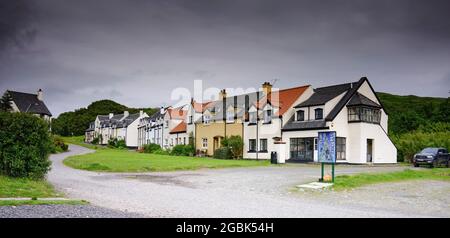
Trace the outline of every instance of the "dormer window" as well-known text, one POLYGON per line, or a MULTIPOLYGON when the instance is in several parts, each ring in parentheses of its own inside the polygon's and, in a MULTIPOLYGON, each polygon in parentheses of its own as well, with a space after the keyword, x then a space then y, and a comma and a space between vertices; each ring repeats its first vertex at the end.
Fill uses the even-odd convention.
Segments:
POLYGON ((193 120, 193 116, 192 115, 188 117, 188 124, 192 124, 193 120))
POLYGON ((232 111, 227 111, 226 117, 227 123, 233 123, 234 121, 234 112, 232 111))
POLYGON ((304 121, 304 111, 302 110, 300 110, 296 112, 297 120, 298 121, 304 121))
POLYGON ((272 109, 266 109, 268 110, 264 110, 264 123, 271 123, 272 115, 272 109))
POLYGON ((208 115, 203 115, 203 123, 205 124, 209 124, 210 122, 210 116, 208 115))
POLYGON ((323 110, 322 108, 318 108, 316 109, 315 110, 315 120, 322 120, 323 118, 323 110))
POLYGON ((257 113, 255 112, 250 112, 249 115, 249 122, 252 124, 256 124, 257 122, 257 113))

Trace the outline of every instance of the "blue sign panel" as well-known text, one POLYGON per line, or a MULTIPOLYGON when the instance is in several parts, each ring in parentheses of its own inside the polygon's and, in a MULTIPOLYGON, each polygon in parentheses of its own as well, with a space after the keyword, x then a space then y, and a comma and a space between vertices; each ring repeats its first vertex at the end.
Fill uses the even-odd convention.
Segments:
POLYGON ((336 161, 336 132, 334 131, 330 131, 328 132, 319 132, 318 135, 318 162, 325 163, 335 163, 336 161))

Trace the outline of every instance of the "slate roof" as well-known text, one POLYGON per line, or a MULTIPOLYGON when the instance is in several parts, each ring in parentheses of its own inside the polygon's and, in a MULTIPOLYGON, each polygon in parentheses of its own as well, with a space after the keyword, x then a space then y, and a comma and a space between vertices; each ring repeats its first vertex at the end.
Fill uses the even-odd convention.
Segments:
MULTIPOLYGON (((248 107, 253 104, 255 104, 258 100, 264 96, 264 93, 260 91, 254 92, 234 96, 226 97, 225 100, 225 113, 229 107, 236 107, 236 118, 241 118, 246 114, 244 114, 248 109, 246 106, 248 107), (248 105, 245 104, 247 100, 248 105)), ((224 105, 224 100, 217 100, 210 103, 206 109, 210 110, 215 107, 215 113, 210 120, 217 121, 223 120, 226 116, 223 109, 224 105)))
POLYGON ((294 131, 305 130, 324 129, 328 129, 328 127, 326 125, 326 121, 321 120, 319 121, 294 121, 292 118, 282 129, 282 131, 287 131, 296 130, 294 131))
POLYGON ((44 102, 38 99, 36 94, 22 93, 24 92, 9 91, 8 89, 7 93, 12 97, 12 101, 15 103, 21 113, 22 112, 37 114, 42 114, 47 115, 51 117, 52 115, 48 108, 47 107, 44 102))
POLYGON ((366 106, 378 108, 382 108, 380 107, 382 106, 375 102, 363 95, 357 92, 356 92, 347 104, 347 106, 362 106, 360 105, 366 106))
POLYGON ((353 88, 358 82, 352 82, 354 83, 349 83, 318 88, 314 89, 314 93, 313 94, 310 98, 303 102, 295 106, 295 108, 313 106, 323 105, 327 102, 345 92, 352 88, 352 84, 353 84, 353 88))

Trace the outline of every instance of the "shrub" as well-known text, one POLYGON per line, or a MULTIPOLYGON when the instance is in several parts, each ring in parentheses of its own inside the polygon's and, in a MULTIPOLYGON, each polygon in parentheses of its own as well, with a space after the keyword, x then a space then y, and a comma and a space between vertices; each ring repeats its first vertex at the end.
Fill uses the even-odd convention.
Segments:
POLYGON ((216 149, 214 152, 214 153, 213 157, 219 159, 233 159, 233 154, 230 148, 228 147, 221 147, 223 148, 216 149))
POLYGON ((152 152, 153 154, 164 155, 170 155, 171 151, 170 153, 170 150, 164 150, 160 148, 161 149, 158 149, 152 152))
POLYGON ((59 136, 55 135, 52 136, 53 140, 52 153, 59 153, 68 151, 68 145, 64 143, 63 139, 59 136))
POLYGON ((182 156, 193 156, 195 152, 195 148, 191 145, 177 145, 173 147, 171 151, 171 155, 182 156))
POLYGON ((113 148, 123 149, 127 148, 125 140, 121 139, 113 138, 108 141, 108 147, 113 148))
POLYGON ((52 148, 52 141, 49 131, 48 124, 43 120, 30 114, 20 113, 0 113, 0 174, 15 177, 43 178, 50 168, 51 163, 48 158, 52 148))
POLYGON ((143 152, 146 153, 152 153, 156 151, 157 150, 161 150, 161 146, 158 144, 150 143, 152 144, 148 144, 144 145, 143 152))
POLYGON ((243 137, 235 135, 237 136, 232 136, 224 138, 221 142, 221 145, 224 147, 228 147, 231 151, 233 159, 237 159, 241 158, 243 153, 243 149, 244 143, 242 138, 243 137))
POLYGON ((398 161, 411 162, 414 155, 416 153, 427 147, 444 147, 450 150, 450 132, 448 131, 446 132, 432 132, 434 133, 416 132, 406 133, 399 136, 393 136, 391 137, 398 150, 397 149, 398 161))
POLYGON ((100 140, 100 138, 101 137, 97 136, 93 138, 92 143, 93 144, 99 144, 100 140))

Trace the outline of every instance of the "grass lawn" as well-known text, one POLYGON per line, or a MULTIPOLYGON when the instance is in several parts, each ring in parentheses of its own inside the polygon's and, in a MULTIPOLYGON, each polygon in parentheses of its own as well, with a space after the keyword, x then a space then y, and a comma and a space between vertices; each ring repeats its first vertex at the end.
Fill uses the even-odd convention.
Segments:
POLYGON ((427 180, 441 180, 450 181, 450 168, 436 168, 432 169, 428 169, 416 170, 406 169, 402 171, 391 172, 381 173, 365 173, 354 175, 340 175, 335 178, 335 182, 333 188, 337 190, 349 189, 358 187, 377 183, 392 182, 397 182, 407 180, 420 180, 418 179, 427 180))
POLYGON ((31 198, 35 197, 37 198, 54 197, 60 197, 60 195, 56 193, 52 185, 47 182, 48 181, 42 180, 35 180, 24 178, 12 178, 4 176, 0 176, 0 197, 2 198, 23 197, 27 197, 31 198))
POLYGON ((84 142, 84 136, 76 136, 72 137, 61 137, 65 143, 69 144, 73 144, 85 147, 91 149, 98 149, 102 147, 100 147, 95 145, 89 144, 84 142))
POLYGON ((34 198, 51 198, 62 197, 62 194, 58 194, 54 189, 53 186, 44 180, 34 180, 26 178, 13 178, 5 176, 0 176, 0 198, 30 198, 30 200, 0 200, 0 206, 8 206, 31 205, 50 205, 57 204, 76 205, 80 205, 87 204, 87 201, 71 200, 31 200, 34 198))
POLYGON ((208 158, 163 155, 140 153, 125 150, 113 149, 101 149, 103 150, 98 150, 94 153, 69 157, 64 160, 64 164, 73 168, 93 171, 116 172, 135 172, 158 171, 191 170, 203 168, 216 168, 237 167, 266 166, 270 164, 270 161, 236 160, 223 160, 208 158))

